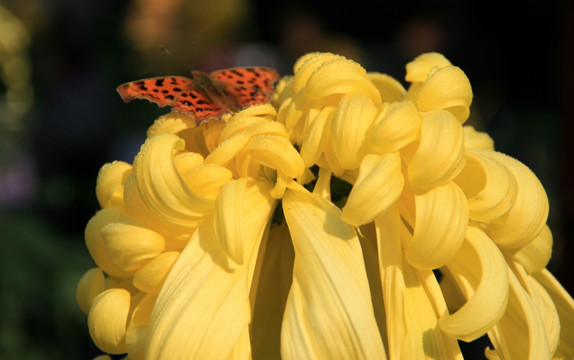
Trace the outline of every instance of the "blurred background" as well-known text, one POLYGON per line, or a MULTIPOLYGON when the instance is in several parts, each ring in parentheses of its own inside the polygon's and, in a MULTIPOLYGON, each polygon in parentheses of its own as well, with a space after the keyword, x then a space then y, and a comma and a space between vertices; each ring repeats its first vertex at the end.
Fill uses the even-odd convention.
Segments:
MULTIPOLYGON (((574 69, 574 2, 566 0, 523 1, 504 7, 500 1, 382 1, 354 0, 338 8, 326 0, 148 0, 114 1, 92 0, 0 0, 0 309, 0 359, 88 359, 100 353, 89 338, 85 316, 75 304, 75 287, 82 274, 93 265, 83 241, 84 226, 98 208, 95 195, 96 174, 103 163, 118 159, 130 162, 145 139, 145 129, 165 110, 141 100, 125 105, 114 90, 121 83, 151 76, 186 75, 190 69, 212 70, 235 66, 271 66, 286 74, 292 73, 292 63, 301 55, 310 51, 331 51, 359 61, 367 70, 385 72, 403 81, 406 63, 422 52, 439 51, 468 74, 475 94, 469 123, 493 136, 497 149, 519 159, 535 172, 547 190, 550 201, 549 223, 554 235, 554 255, 549 267, 571 294, 574 288, 574 264, 566 258, 573 255, 574 191, 573 171, 574 69), (175 55, 171 56, 159 50, 161 45, 175 55)), ((467 353, 477 352, 482 359, 484 343, 475 348, 464 347, 467 353)))

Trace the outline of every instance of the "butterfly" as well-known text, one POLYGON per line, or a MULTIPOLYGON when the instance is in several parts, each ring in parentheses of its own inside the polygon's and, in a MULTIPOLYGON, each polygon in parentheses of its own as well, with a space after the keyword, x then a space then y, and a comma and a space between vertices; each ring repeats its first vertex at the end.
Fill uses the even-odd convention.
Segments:
POLYGON ((174 110, 193 116, 198 125, 212 118, 221 119, 222 115, 235 112, 252 105, 261 104, 269 102, 274 91, 274 85, 280 78, 279 74, 273 69, 260 67, 246 67, 220 70, 209 73, 198 71, 191 71, 191 77, 171 76, 150 78, 126 83, 118 86, 117 90, 125 103, 135 99, 145 99, 156 104, 161 107, 170 106, 174 110))

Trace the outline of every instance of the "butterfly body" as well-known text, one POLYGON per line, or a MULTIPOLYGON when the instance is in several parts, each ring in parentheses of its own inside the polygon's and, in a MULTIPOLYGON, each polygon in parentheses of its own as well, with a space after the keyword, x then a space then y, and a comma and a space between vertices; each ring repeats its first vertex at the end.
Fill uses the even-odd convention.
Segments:
POLYGON ((190 78, 177 76, 172 76, 151 78, 130 82, 120 85, 117 89, 124 102, 128 102, 134 99, 144 99, 156 103, 159 107, 170 106, 174 110, 193 116, 198 124, 212 118, 220 119, 224 114, 236 112, 248 106, 269 102, 273 93, 275 83, 281 78, 274 69, 255 67, 253 68, 235 68, 216 71, 208 74, 200 71, 192 71, 190 78))

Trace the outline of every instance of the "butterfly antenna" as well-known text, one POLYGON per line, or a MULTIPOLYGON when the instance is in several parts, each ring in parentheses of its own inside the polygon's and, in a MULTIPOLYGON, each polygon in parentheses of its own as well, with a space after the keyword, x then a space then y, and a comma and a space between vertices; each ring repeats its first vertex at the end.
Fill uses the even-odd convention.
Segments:
POLYGON ((168 55, 175 59, 182 65, 190 71, 194 70, 188 65, 190 64, 185 63, 182 59, 177 56, 172 52, 168 49, 166 48, 162 45, 159 46, 159 47, 161 51, 162 51, 168 55))

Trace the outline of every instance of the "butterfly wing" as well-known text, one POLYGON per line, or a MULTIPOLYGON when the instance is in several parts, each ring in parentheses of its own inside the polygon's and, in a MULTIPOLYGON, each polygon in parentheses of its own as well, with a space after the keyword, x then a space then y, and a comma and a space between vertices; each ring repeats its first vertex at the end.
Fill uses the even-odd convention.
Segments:
POLYGON ((214 103, 194 82, 193 80, 185 77, 173 76, 168 77, 159 77, 140 80, 123 84, 118 86, 117 90, 122 98, 126 103, 134 99, 144 99, 157 104, 161 107, 167 106, 171 106, 173 110, 185 113, 194 116, 198 124, 202 121, 214 117, 218 117, 227 111, 219 105, 214 103))
POLYGON ((270 68, 256 67, 248 68, 234 68, 216 71, 210 74, 211 78, 221 87, 237 99, 238 105, 242 108, 257 104, 261 104, 269 102, 274 91, 275 84, 280 78, 279 74, 274 70, 270 68))

